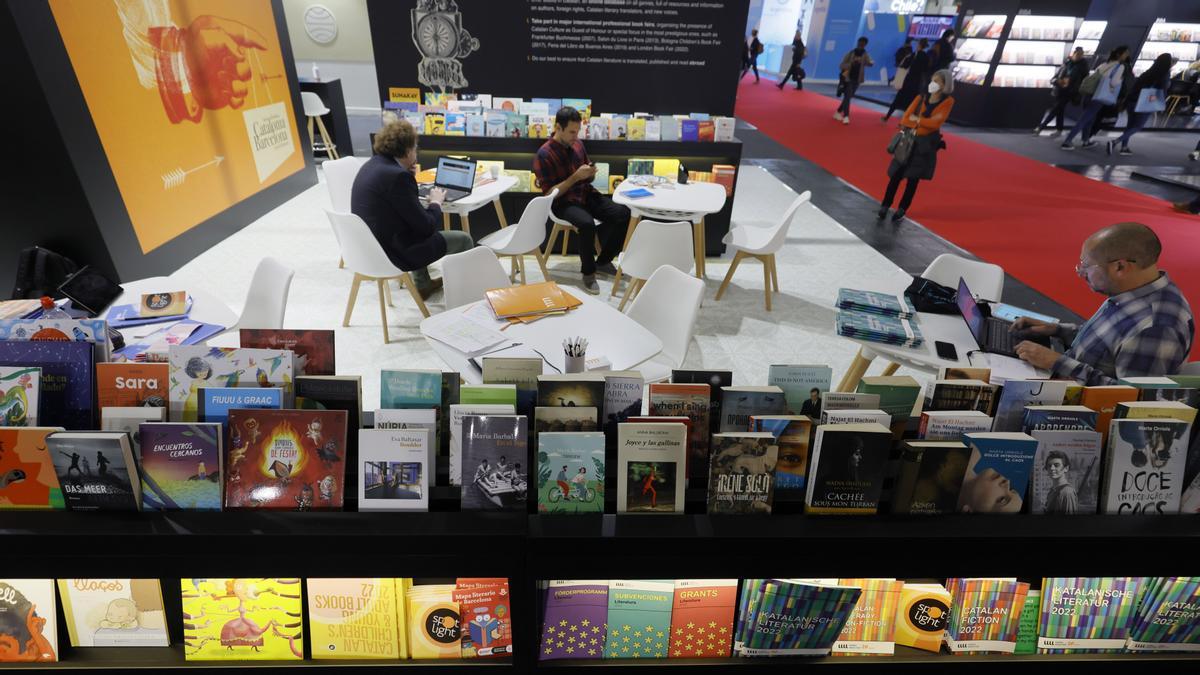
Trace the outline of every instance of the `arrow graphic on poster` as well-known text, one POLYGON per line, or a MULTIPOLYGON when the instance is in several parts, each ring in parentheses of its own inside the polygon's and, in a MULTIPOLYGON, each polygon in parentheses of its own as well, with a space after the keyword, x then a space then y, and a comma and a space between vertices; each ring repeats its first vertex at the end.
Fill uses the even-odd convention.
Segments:
POLYGON ((163 185, 164 190, 172 189, 184 183, 188 174, 195 172, 210 166, 215 166, 220 164, 224 160, 223 156, 217 155, 211 160, 190 169, 185 170, 179 167, 162 175, 163 185))

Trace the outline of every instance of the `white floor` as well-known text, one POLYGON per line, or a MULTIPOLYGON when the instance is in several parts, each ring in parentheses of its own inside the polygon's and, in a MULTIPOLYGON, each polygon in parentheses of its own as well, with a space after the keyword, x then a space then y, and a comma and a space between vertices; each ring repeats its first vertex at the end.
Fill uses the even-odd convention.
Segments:
MULTIPOLYGON (((736 385, 764 384, 769 365, 784 363, 822 363, 832 365, 835 384, 857 351, 853 344, 835 335, 833 302, 839 286, 871 289, 904 288, 910 277, 813 205, 805 205, 791 228, 784 249, 776 256, 781 293, 774 295, 772 312, 764 311, 762 267, 751 260, 739 266, 730 288, 719 303, 712 299, 728 268, 728 259, 708 261, 707 292, 684 367, 733 370, 736 385)), ((352 274, 338 267, 338 248, 323 209, 329 208, 329 197, 323 182, 283 204, 182 267, 172 277, 181 281, 181 287, 206 289, 239 311, 256 264, 263 256, 273 256, 296 270, 285 320, 287 329, 336 329, 338 374, 363 376, 364 408, 377 407, 380 369, 441 368, 445 367, 422 338, 417 327, 422 317, 406 294, 393 292, 396 308, 389 308, 390 344, 383 344, 376 290, 364 283, 349 327, 341 327, 352 274)), ((552 256, 548 264, 552 279, 568 286, 579 282, 578 259, 552 256)), ((541 279, 537 265, 529 258, 526 266, 532 281, 541 279)), ((428 303, 432 313, 442 310, 440 292, 428 303)), ((601 297, 608 299, 610 283, 600 278, 601 297)), ((903 369, 923 383, 929 376, 903 369)), ((520 214, 508 214, 510 223, 520 214)))

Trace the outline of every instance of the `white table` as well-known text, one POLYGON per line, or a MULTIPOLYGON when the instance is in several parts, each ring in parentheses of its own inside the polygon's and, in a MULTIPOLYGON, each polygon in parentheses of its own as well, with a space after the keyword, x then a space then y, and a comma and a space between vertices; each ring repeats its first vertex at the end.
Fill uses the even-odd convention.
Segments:
POLYGON ((470 235, 469 213, 485 206, 490 202, 494 204, 501 228, 506 228, 508 224, 499 198, 501 194, 509 190, 517 184, 517 179, 509 175, 501 174, 495 180, 474 188, 471 194, 456 201, 444 203, 442 207, 444 230, 451 230, 451 214, 459 215, 462 230, 470 235))
MULTIPOLYGON (((234 326, 239 318, 236 313, 215 296, 203 289, 179 282, 168 277, 153 277, 120 284, 124 292, 113 302, 113 306, 125 304, 139 305, 143 294, 155 292, 186 291, 192 300, 192 308, 187 318, 196 321, 223 326, 227 329, 234 326)), ((141 337, 166 327, 166 322, 132 327, 120 330, 128 345, 141 337)))
MULTIPOLYGON (((704 216, 718 212, 723 208, 727 198, 725 187, 717 183, 695 182, 680 184, 672 182, 662 186, 643 188, 653 192, 651 196, 636 199, 627 197, 625 192, 643 187, 626 179, 613 195, 613 202, 629 207, 632 215, 623 249, 628 245, 638 221, 643 218, 652 218, 656 220, 679 220, 692 222, 695 254, 695 272, 697 277, 705 278, 705 235, 704 216)), ((614 283, 614 289, 619 281, 619 276, 614 283)))
MULTIPOLYGON (((588 358, 607 357, 611 363, 611 370, 629 370, 658 354, 662 349, 662 344, 658 337, 606 302, 577 289, 564 286, 572 295, 581 300, 582 304, 566 314, 547 317, 528 324, 514 324, 502 332, 512 341, 540 352, 547 361, 546 373, 564 372, 565 355, 562 346, 563 340, 569 337, 583 336, 589 340, 588 358)), ((426 335, 426 325, 433 319, 425 319, 420 326, 422 334, 435 353, 446 363, 450 370, 458 371, 465 380, 472 383, 481 383, 482 373, 471 364, 467 355, 426 335)), ((473 303, 447 311, 462 313, 479 303, 473 303)))

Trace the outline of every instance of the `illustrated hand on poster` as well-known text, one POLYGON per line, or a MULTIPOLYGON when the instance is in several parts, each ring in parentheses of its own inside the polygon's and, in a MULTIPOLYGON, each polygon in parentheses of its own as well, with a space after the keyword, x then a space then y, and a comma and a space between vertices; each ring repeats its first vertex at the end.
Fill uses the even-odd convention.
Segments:
POLYGON ((236 21, 219 17, 206 15, 198 17, 186 28, 184 43, 189 81, 193 93, 206 109, 218 109, 227 106, 237 109, 242 106, 248 91, 247 82, 251 77, 251 69, 247 59, 247 49, 266 50, 265 39, 255 30, 236 21))

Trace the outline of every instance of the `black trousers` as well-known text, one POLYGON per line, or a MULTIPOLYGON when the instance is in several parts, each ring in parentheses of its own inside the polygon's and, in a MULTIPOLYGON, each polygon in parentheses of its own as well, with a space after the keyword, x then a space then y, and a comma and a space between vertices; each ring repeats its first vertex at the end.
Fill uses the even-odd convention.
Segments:
MULTIPOLYGON (((898 206, 899 210, 907 211, 911 204, 918 186, 919 178, 909 178, 906 185, 898 206)), ((882 204, 883 208, 891 208, 900 183, 903 177, 899 172, 895 176, 891 177, 887 186, 882 204)))
POLYGON ((893 112, 899 110, 903 113, 911 103, 917 94, 916 90, 911 90, 903 88, 897 92, 887 111, 886 117, 890 117, 893 112))
POLYGON ((1055 130, 1064 131, 1064 125, 1065 109, 1070 103, 1070 98, 1064 95, 1057 98, 1055 104, 1046 114, 1038 126, 1041 128, 1047 127, 1053 118, 1056 123, 1055 130))
POLYGON ((781 89, 786 84, 789 78, 793 79, 796 83, 797 89, 803 89, 803 79, 800 75, 801 68, 800 64, 797 63, 792 65, 780 81, 778 85, 781 89))
POLYGON ((757 68, 756 56, 751 56, 750 58, 743 61, 743 66, 739 80, 744 77, 747 72, 752 69, 757 82, 760 78, 757 68))
POLYGON ((587 200, 584 204, 556 201, 552 208, 556 217, 568 221, 578 229, 577 247, 581 263, 581 272, 585 275, 593 275, 597 266, 609 263, 619 254, 624 241, 631 215, 630 210, 625 206, 616 204, 607 196, 591 190, 587 200), (598 230, 602 250, 597 258, 595 252, 594 241, 598 233, 594 220, 601 221, 598 230))

